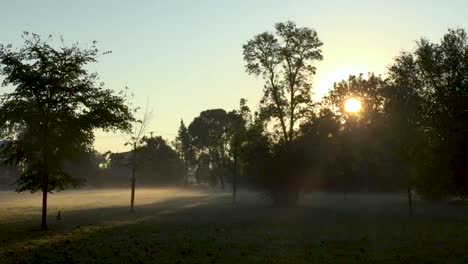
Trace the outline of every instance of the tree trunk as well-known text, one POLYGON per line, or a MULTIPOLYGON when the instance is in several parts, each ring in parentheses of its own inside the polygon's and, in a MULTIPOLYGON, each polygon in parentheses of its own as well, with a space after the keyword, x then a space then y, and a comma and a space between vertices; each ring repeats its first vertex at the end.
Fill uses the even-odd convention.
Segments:
POLYGON ((234 162, 233 167, 234 165, 233 180, 233 193, 232 202, 235 203, 236 201, 237 183, 237 156, 238 155, 234 154, 234 162))
POLYGON ((188 187, 189 183, 188 185, 188 162, 186 161, 184 161, 184 187, 188 187))
POLYGON ((41 228, 42 230, 46 230, 48 229, 47 222, 47 198, 48 192, 47 188, 48 184, 48 176, 46 172, 44 172, 43 175, 43 185, 42 192, 43 196, 42 203, 42 217, 41 228))
POLYGON ((346 200, 347 194, 346 173, 345 171, 343 174, 343 200, 346 200))
POLYGON ((131 190, 131 202, 130 211, 133 212, 134 210, 135 189, 136 177, 136 143, 134 143, 133 150, 133 156, 132 167, 132 171, 131 190))
POLYGON ((221 183, 221 189, 224 190, 224 180, 223 175, 219 175, 220 185, 221 183))
POLYGON ((279 101, 278 94, 277 96, 278 89, 277 87, 273 85, 274 81, 274 77, 272 75, 270 78, 270 82, 272 86, 273 90, 273 92, 272 94, 275 105, 278 111, 280 122, 284 138, 285 142, 287 142, 291 139, 288 139, 288 134, 286 126, 284 119, 284 113, 279 101))
POLYGON ((42 158, 43 163, 42 166, 43 166, 42 171, 42 192, 43 196, 42 203, 42 213, 41 230, 46 230, 48 229, 47 222, 47 215, 48 183, 48 160, 47 156, 48 150, 47 126, 47 123, 43 131, 43 135, 42 158))
POLYGON ((408 178, 407 189, 408 204, 409 212, 409 216, 413 216, 413 204, 412 200, 411 185, 409 180, 408 178))

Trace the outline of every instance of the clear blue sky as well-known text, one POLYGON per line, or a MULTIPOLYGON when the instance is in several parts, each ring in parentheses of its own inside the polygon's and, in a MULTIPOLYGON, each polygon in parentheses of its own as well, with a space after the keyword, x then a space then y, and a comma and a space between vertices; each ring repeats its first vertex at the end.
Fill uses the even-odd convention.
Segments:
MULTIPOLYGON (((402 0, 386 1, 370 0, 356 1, 334 0, 320 1, 304 0, 262 1, 248 0, 226 1, 215 0, 129 1, 68 1, 64 0, 18 1, 1 0, 0 24, 1 30, 0 43, 21 45, 20 33, 24 30, 45 35, 63 36, 66 43, 79 42, 85 47, 96 39, 102 51, 112 50, 112 54, 101 57, 99 63, 91 67, 110 88, 118 90, 127 86, 135 93, 135 104, 144 106, 148 97, 150 108, 154 108, 154 116, 148 130, 172 140, 182 117, 188 124, 201 110, 220 107, 228 110, 236 108, 241 97, 247 98, 252 108, 256 108, 261 95, 262 81, 244 73, 244 64, 242 58, 242 45, 255 34, 272 29, 275 22, 293 20, 300 26, 314 27, 324 43, 323 51, 324 61, 317 64, 318 73, 315 77, 315 91, 318 98, 337 81, 348 75, 371 71, 380 74, 385 73, 386 67, 401 50, 413 49, 415 40, 423 36, 435 41, 439 40, 449 27, 468 27, 468 0, 402 0)), ((98 133, 95 145, 99 151, 121 151, 125 149, 122 135, 98 133)))

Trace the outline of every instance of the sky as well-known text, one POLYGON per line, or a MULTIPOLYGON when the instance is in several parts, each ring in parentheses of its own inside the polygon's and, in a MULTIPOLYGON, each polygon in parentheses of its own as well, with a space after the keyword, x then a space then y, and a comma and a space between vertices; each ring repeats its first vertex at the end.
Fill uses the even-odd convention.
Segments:
MULTIPOLYGON (((385 74, 387 67, 400 52, 413 49, 417 40, 424 37, 437 42, 449 28, 461 27, 468 29, 468 0, 396 0, 390 1, 368 0, 329 0, 325 1, 301 0, 241 0, 231 1, 209 0, 126 1, 122 0, 76 1, 59 0, 25 1, 0 0, 0 43, 22 46, 21 32, 27 31, 44 35, 62 36, 67 44, 78 42, 84 48, 89 47, 92 41, 96 40, 101 51, 112 50, 111 54, 100 57, 98 63, 90 66, 90 70, 97 72, 107 88, 118 91, 127 86, 134 93, 133 104, 144 109, 146 104, 154 112, 147 131, 171 140, 175 137, 181 118, 187 124, 203 110, 216 108, 237 109, 240 98, 246 98, 251 108, 256 109, 262 93, 262 80, 246 73, 242 53, 242 46, 255 35, 267 31, 273 31, 273 24, 291 19, 300 27, 314 27, 323 43, 323 61, 317 63, 317 74, 313 78, 315 99, 319 100, 335 82, 346 78, 350 74, 373 72, 377 74, 385 74)), ((95 147, 100 152, 110 151, 117 152, 126 150, 124 143, 129 137, 120 133, 113 134, 97 131, 95 147)))

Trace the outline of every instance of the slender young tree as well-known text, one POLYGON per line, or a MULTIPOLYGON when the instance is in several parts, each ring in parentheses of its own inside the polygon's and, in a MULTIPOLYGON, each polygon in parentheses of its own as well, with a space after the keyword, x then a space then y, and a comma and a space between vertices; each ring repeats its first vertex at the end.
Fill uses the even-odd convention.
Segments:
POLYGON ((142 119, 136 120, 134 121, 130 136, 130 138, 125 145, 131 146, 131 154, 132 152, 131 159, 131 192, 130 211, 134 212, 135 191, 136 181, 136 173, 138 160, 137 159, 138 151, 142 143, 144 143, 143 137, 146 132, 147 128, 152 117, 152 110, 149 110, 148 105, 148 101, 147 103, 144 114, 142 119))
POLYGON ((17 183, 17 191, 42 191, 42 230, 47 229, 47 194, 55 190, 62 190, 70 186, 75 186, 80 182, 66 173, 62 168, 63 161, 75 159, 76 153, 91 149, 94 139, 94 130, 100 128, 106 130, 129 130, 133 119, 123 94, 116 95, 113 91, 104 88, 103 83, 96 85, 98 78, 97 74, 88 72, 87 67, 90 63, 94 63, 99 55, 95 41, 90 49, 82 49, 77 44, 67 47, 63 44, 60 48, 52 47, 52 36, 45 41, 35 34, 23 33, 24 47, 15 50, 11 45, 0 46, 0 73, 5 77, 2 85, 15 87, 13 91, 5 93, 0 97, 0 122, 1 126, 11 132, 8 150, 2 153, 6 161, 18 165, 21 169, 21 175, 17 183))

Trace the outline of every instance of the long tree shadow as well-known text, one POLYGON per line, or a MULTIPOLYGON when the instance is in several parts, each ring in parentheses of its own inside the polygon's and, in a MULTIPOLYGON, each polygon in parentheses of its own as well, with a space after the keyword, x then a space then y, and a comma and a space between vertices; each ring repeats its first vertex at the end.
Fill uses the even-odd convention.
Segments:
POLYGON ((53 215, 49 215, 49 231, 43 231, 40 230, 36 219, 23 219, 11 224, 3 224, 0 228, 0 252, 10 251, 15 248, 19 248, 46 243, 80 237, 94 232, 100 230, 119 227, 144 221, 155 220, 159 217, 189 208, 214 202, 220 199, 221 195, 205 195, 194 197, 176 197, 154 202, 149 204, 135 206, 135 212, 129 212, 129 206, 118 206, 76 210, 68 211, 58 221, 53 215))

